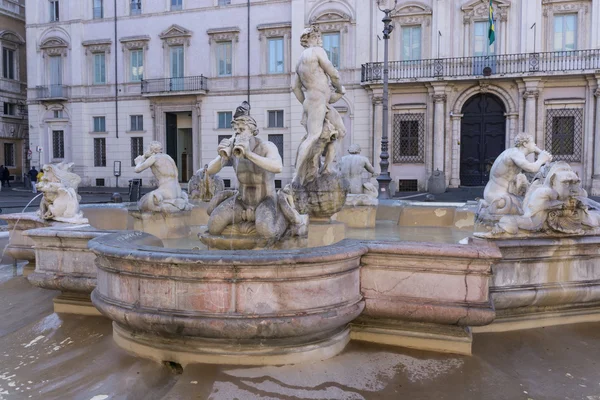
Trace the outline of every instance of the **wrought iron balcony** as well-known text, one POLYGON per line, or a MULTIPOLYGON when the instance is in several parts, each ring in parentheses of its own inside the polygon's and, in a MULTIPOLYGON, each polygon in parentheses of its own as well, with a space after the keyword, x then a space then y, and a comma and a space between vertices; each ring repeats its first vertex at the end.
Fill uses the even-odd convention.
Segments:
MULTIPOLYGON (((581 71, 594 71, 600 69, 600 49, 547 52, 465 57, 400 61, 389 62, 389 81, 416 80, 426 80, 442 78, 455 78, 479 76, 508 76, 528 73, 539 74, 557 74, 581 71)), ((383 62, 362 64, 361 83, 375 82, 383 79, 383 62)))
POLYGON ((69 87, 64 85, 49 85, 47 86, 37 86, 35 89, 36 99, 41 100, 67 100, 69 96, 69 87))
POLYGON ((207 92, 207 78, 202 75, 200 76, 173 78, 151 79, 141 81, 141 90, 142 94, 153 95, 167 94, 182 92, 207 92))

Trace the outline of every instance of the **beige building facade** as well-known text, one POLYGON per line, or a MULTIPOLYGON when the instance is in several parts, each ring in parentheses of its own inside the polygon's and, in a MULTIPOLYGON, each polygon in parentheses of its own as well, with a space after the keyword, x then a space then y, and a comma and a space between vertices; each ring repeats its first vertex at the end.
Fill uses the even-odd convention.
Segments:
MULTIPOLYGON (((426 189, 428 179, 435 170, 444 171, 448 187, 483 186, 489 178, 489 171, 495 159, 503 150, 511 145, 516 134, 526 132, 534 136, 538 145, 554 154, 556 159, 566 161, 575 167, 585 186, 595 194, 600 194, 600 105, 599 99, 600 37, 598 26, 600 19, 600 3, 589 0, 570 1, 544 0, 518 1, 492 0, 496 42, 489 46, 489 2, 478 0, 464 1, 401 2, 393 14, 394 33, 390 43, 390 174, 401 190, 413 188, 426 189)), ((372 97, 374 105, 375 138, 381 137, 382 64, 370 62, 364 65, 361 81, 372 97)))
POLYGON ((28 131, 26 85, 27 80, 25 34, 25 7, 24 0, 6 1, 0 2, 0 152, 0 165, 6 166, 9 170, 11 180, 22 181, 23 174, 27 172, 30 156, 28 144, 28 131))
MULTIPOLYGON (((284 186, 293 175, 296 150, 305 132, 301 125, 302 109, 291 92, 295 63, 302 51, 299 41, 302 30, 312 23, 320 26, 326 51, 340 72, 348 93, 335 105, 346 123, 347 133, 338 150, 344 154, 351 143, 357 143, 379 169, 382 109, 382 70, 383 50, 381 13, 370 0, 133 0, 114 3, 106 0, 27 0, 27 45, 29 80, 30 148, 41 148, 40 161, 73 161, 85 185, 115 186, 114 166, 120 164, 122 182, 137 177, 131 162, 151 140, 160 140, 178 165, 182 182, 215 157, 218 141, 231 135, 229 123, 236 106, 249 99, 262 136, 279 146, 285 166, 278 183, 284 186)), ((448 187, 485 185, 492 162, 521 130, 532 134, 540 145, 575 166, 587 189, 600 194, 600 144, 598 139, 600 58, 600 3, 590 0, 493 0, 496 41, 488 47, 489 4, 488 0, 400 1, 393 14, 394 29, 390 42, 390 173, 397 190, 426 190, 429 177, 437 170, 444 172, 448 187)), ((220 173, 229 185, 235 186, 235 176, 230 167, 220 173)))

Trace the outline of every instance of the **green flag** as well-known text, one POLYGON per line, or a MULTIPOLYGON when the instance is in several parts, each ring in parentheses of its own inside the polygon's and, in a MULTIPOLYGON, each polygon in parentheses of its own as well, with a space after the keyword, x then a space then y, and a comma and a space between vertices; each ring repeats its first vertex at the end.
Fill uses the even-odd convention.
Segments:
POLYGON ((495 29, 494 20, 493 9, 492 0, 490 0, 489 9, 489 33, 488 31, 489 45, 491 46, 495 41, 495 29))

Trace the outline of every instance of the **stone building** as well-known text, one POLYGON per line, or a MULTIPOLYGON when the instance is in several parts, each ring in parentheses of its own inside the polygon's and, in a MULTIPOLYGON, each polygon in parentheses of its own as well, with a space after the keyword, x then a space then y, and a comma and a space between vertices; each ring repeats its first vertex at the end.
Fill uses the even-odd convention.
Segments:
MULTIPOLYGON (((401 2, 393 14, 394 29, 390 43, 390 89, 391 175, 401 188, 418 187, 423 190, 432 171, 443 170, 449 187, 484 185, 489 178, 489 171, 496 157, 511 144, 515 135, 522 131, 532 134, 540 147, 553 153, 556 159, 568 161, 578 171, 585 187, 600 195, 600 85, 600 2, 589 0, 493 0, 495 41, 490 47, 488 39, 489 19, 489 1, 475 0, 401 2)), ((372 97, 375 111, 375 137, 381 137, 382 66, 377 59, 363 66, 361 81, 372 97)))
POLYGON ((26 63, 25 30, 25 7, 24 0, 6 0, 0 2, 0 155, 0 165, 5 165, 10 170, 10 180, 21 181, 25 172, 27 172, 30 156, 28 142, 28 135, 26 78, 27 74, 26 63))
MULTIPOLYGON (((348 93, 335 106, 344 118, 348 132, 340 147, 345 152, 351 142, 357 142, 378 169, 380 147, 383 45, 381 15, 373 0, 130 0, 117 2, 116 18, 112 0, 27 0, 27 36, 29 65, 30 147, 42 147, 42 161, 73 160, 86 185, 114 185, 113 166, 120 161, 122 182, 135 177, 132 161, 151 140, 161 140, 178 164, 182 181, 215 157, 218 140, 232 135, 228 124, 237 105, 249 99, 261 133, 279 146, 284 162, 280 185, 291 179, 297 147, 305 132, 300 123, 302 109, 291 92, 295 63, 302 49, 298 41, 303 28, 312 23, 320 25, 325 48, 340 72, 348 93)), ((400 1, 393 15, 394 30, 390 42, 390 173, 399 190, 426 189, 427 180, 434 170, 444 171, 448 186, 483 185, 495 157, 511 143, 511 139, 522 129, 533 134, 539 145, 573 164, 587 187, 600 192, 600 151, 600 144, 594 134, 600 114, 597 107, 600 31, 600 4, 594 0, 493 0, 496 42, 488 47, 488 0, 400 1)), ((233 172, 227 168, 221 174, 227 184, 235 185, 233 172)))

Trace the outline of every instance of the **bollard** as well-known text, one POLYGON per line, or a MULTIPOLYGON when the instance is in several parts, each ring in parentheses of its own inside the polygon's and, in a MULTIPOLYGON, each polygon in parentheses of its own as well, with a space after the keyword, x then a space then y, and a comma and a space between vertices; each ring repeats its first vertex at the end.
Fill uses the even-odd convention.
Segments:
POLYGON ((122 203, 123 201, 121 194, 117 192, 115 192, 111 197, 111 201, 114 203, 122 203))

